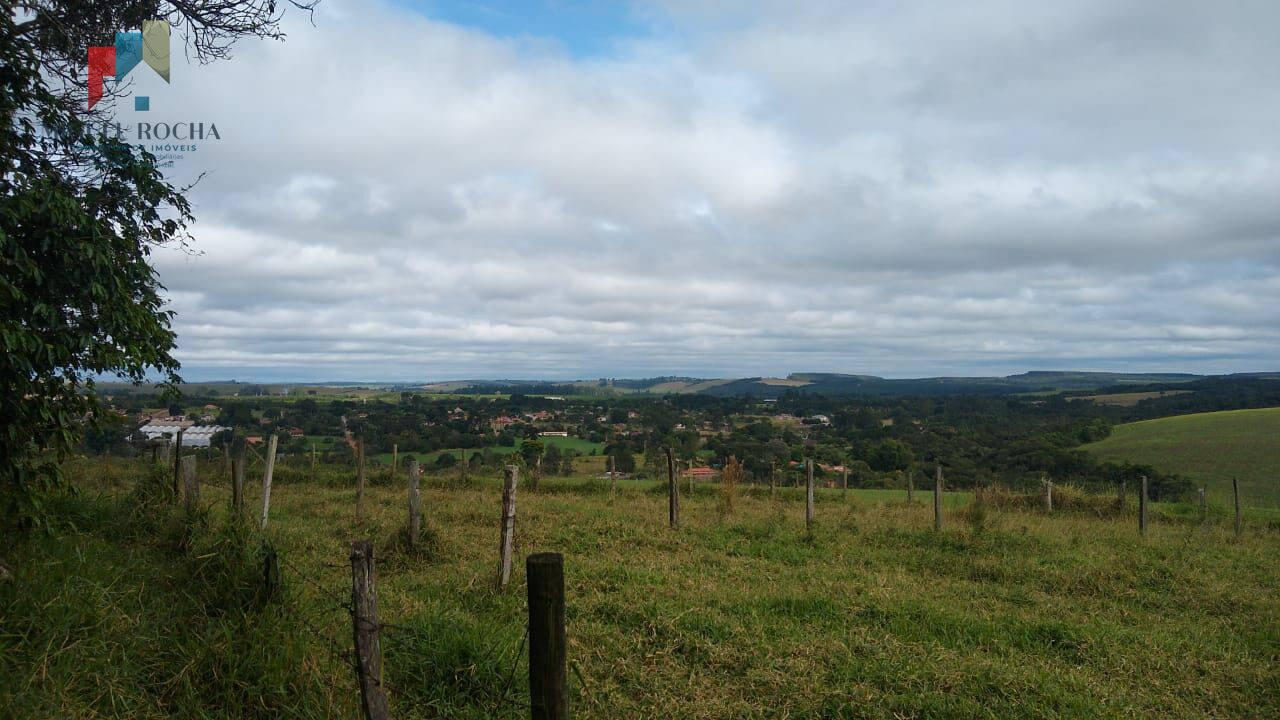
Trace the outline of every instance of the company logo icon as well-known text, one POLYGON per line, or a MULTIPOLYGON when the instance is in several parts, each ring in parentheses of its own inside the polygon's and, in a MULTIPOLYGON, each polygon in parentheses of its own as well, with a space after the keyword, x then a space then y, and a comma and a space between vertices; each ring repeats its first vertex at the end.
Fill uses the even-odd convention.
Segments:
MULTIPOLYGON (((116 32, 114 46, 93 46, 88 49, 88 108, 92 109, 104 96, 104 79, 111 76, 117 82, 121 81, 141 62, 146 62, 166 83, 170 82, 170 25, 164 20, 143 21, 141 32, 116 32)), ((150 103, 148 96, 134 96, 135 111, 148 111, 150 103)))

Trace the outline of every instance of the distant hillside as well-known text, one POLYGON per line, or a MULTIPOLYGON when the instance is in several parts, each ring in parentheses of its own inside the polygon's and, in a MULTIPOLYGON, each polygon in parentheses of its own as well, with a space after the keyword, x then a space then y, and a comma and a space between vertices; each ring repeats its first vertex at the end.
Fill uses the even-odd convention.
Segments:
MULTIPOLYGON (((239 381, 184 383, 180 389, 188 395, 277 395, 301 391, 311 395, 350 394, 354 388, 369 393, 383 392, 422 391, 433 393, 610 396, 634 394, 701 394, 719 397, 739 397, 778 398, 791 392, 829 396, 924 396, 1050 394, 1063 392, 1077 396, 1093 394, 1158 393, 1189 383, 1199 388, 1207 382, 1224 382, 1244 388, 1249 382, 1280 380, 1280 372, 1262 372, 1215 376, 1174 373, 1123 373, 1060 371, 1034 371, 1002 377, 948 377, 888 379, 872 375, 831 373, 794 373, 786 377, 706 378, 667 376, 644 378, 605 378, 562 381, 527 379, 484 379, 441 381, 427 383, 385 382, 285 382, 255 383, 239 381)), ((100 381, 99 391, 127 395, 157 393, 160 388, 154 385, 134 386, 127 383, 100 381)), ((1119 399, 1093 398, 1103 404, 1133 404, 1119 399)), ((1171 404, 1168 409, 1175 412, 1194 412, 1205 408, 1187 407, 1176 411, 1171 404)))
POLYGON ((1167 373, 1137 374, 1058 371, 1036 371, 1005 377, 945 377, 910 379, 887 379, 874 376, 825 373, 797 373, 788 377, 804 384, 780 384, 765 378, 750 378, 732 381, 707 389, 705 393, 718 396, 750 395, 765 398, 776 398, 788 392, 796 392, 829 395, 930 396, 968 394, 1001 395, 1034 392, 1095 391, 1114 387, 1164 383, 1184 383, 1202 379, 1200 375, 1167 373))
POLYGON ((1238 476, 1245 504, 1254 507, 1280 508, 1280 407, 1183 415, 1131 423, 1116 426, 1111 437, 1082 447, 1100 458, 1149 464, 1165 472, 1176 473, 1192 479, 1198 485, 1208 484, 1212 502, 1227 504, 1231 502, 1231 479, 1238 476))
MULTIPOLYGON (((1208 376, 1176 373, 1118 373, 1062 371, 1035 371, 1004 377, 943 377, 908 379, 888 379, 872 375, 829 373, 794 373, 786 377, 708 378, 665 376, 646 378, 607 378, 573 381, 508 380, 467 380, 435 383, 421 387, 429 392, 553 394, 573 395, 658 394, 702 394, 720 397, 752 396, 762 398, 776 398, 790 392, 836 396, 936 396, 969 394, 992 395, 1069 392, 1099 392, 1140 386, 1179 384, 1202 380, 1208 376)), ((1270 374, 1258 373, 1246 377, 1266 377, 1270 374)))

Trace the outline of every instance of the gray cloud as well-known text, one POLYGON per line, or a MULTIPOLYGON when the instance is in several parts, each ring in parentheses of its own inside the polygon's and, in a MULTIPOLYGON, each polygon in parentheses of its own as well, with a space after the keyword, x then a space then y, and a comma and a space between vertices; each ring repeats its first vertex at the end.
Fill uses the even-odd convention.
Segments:
POLYGON ((715 375, 824 370, 902 375, 1016 371, 1047 367, 1224 371, 1273 368, 1280 344, 1273 308, 1280 304, 1280 98, 1275 90, 1280 51, 1271 34, 1280 15, 1270 4, 1120 3, 1025 4, 771 3, 646 6, 664 30, 595 60, 569 57, 552 45, 506 41, 387 7, 326 1, 313 28, 295 18, 288 43, 242 43, 232 61, 187 69, 156 96, 184 118, 214 119, 224 139, 205 143, 174 171, 177 181, 209 169, 196 191, 198 257, 161 251, 156 260, 178 316, 181 356, 190 377, 269 376, 428 379, 487 376, 562 377, 683 373, 715 375))

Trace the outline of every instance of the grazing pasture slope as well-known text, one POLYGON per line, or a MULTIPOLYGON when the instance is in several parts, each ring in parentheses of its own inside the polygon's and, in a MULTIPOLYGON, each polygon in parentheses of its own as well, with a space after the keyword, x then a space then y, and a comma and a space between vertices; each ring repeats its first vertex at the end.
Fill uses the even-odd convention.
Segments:
MULTIPOLYGON (((514 571, 507 591, 496 590, 500 499, 497 478, 433 474, 424 479, 425 550, 410 554, 398 540, 406 518, 404 476, 367 487, 365 520, 356 524, 350 469, 322 467, 316 483, 283 482, 273 489, 270 526, 227 524, 226 472, 216 463, 201 464, 208 515, 191 527, 172 503, 139 504, 137 471, 116 462, 109 482, 88 480, 85 494, 67 500, 79 528, 75 534, 37 539, 14 569, 18 582, 0 585, 0 716, 183 718, 358 717, 358 695, 347 653, 351 640, 349 552, 355 538, 371 538, 376 545, 385 678, 394 718, 527 718, 524 555, 545 550, 565 554, 571 704, 574 718, 918 718, 1277 717, 1280 710, 1277 532, 1255 523, 1236 541, 1228 522, 1193 523, 1158 515, 1146 539, 1137 535, 1132 509, 1122 516, 976 508, 962 495, 949 496, 942 532, 935 532, 926 493, 910 506, 898 495, 820 489, 813 536, 805 535, 801 489, 740 488, 730 515, 718 487, 700 486, 683 500, 680 530, 669 529, 663 486, 623 480, 614 494, 603 480, 546 478, 537 492, 522 484, 517 499, 514 571), (279 551, 286 591, 275 603, 254 602, 262 539, 279 551)), ((247 507, 260 508, 259 489, 250 482, 247 507)))
POLYGON ((1257 508, 1280 508, 1280 407, 1183 415, 1118 425, 1109 438, 1082 447, 1104 459, 1148 463, 1163 471, 1181 474, 1201 485, 1207 485, 1215 501, 1229 504, 1232 476, 1240 480, 1243 504, 1257 508))

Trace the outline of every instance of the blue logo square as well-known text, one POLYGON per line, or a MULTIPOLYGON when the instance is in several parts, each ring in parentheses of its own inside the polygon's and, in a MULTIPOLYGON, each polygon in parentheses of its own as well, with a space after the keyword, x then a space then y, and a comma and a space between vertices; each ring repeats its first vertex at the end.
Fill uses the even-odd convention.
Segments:
POLYGON ((149 111, 149 96, 135 96, 134 101, 134 107, 135 111, 149 111))

